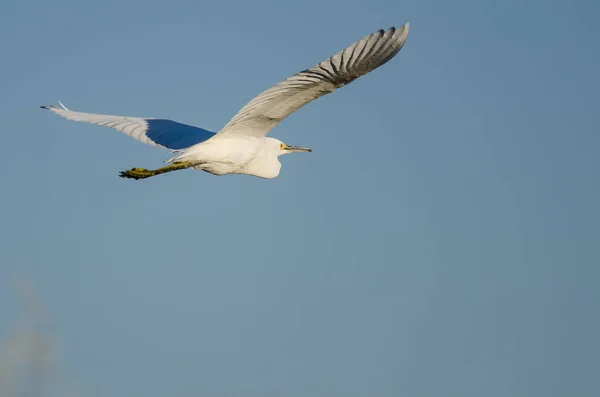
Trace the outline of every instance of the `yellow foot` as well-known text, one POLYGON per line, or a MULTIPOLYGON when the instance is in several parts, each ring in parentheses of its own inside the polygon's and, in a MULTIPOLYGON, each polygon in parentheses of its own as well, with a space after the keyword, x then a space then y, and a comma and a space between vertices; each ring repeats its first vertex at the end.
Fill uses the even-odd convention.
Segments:
POLYGON ((149 170, 144 168, 133 168, 129 170, 120 172, 120 177, 125 178, 139 179, 143 179, 157 175, 165 173, 188 168, 192 166, 191 162, 177 162, 164 167, 153 170, 149 170))
POLYGON ((125 171, 121 171, 119 176, 123 178, 129 178, 137 180, 139 179, 143 179, 156 175, 156 173, 154 170, 150 170, 143 168, 132 168, 132 169, 125 171))

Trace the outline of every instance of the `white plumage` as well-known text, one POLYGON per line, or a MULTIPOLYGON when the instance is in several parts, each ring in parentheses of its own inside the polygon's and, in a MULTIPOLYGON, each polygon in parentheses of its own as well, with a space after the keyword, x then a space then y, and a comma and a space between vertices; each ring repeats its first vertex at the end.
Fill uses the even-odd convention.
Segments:
POLYGON ((304 105, 345 85, 381 66, 394 57, 404 45, 409 29, 408 23, 400 27, 376 31, 309 69, 301 71, 265 90, 250 101, 216 134, 203 129, 169 120, 96 114, 71 111, 59 102, 60 106, 41 106, 67 119, 113 128, 144 143, 173 150, 174 154, 168 161, 173 164, 156 170, 136 169, 122 172, 120 176, 139 179, 183 168, 193 168, 218 175, 231 174, 247 174, 265 178, 273 178, 279 175, 281 165, 277 157, 290 152, 311 151, 307 148, 289 146, 278 140, 266 136, 277 124, 304 105))

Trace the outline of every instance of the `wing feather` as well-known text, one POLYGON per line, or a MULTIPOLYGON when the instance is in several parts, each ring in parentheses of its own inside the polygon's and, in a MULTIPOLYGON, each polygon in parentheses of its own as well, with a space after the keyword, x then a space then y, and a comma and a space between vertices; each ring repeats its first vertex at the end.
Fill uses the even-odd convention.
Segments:
POLYGON ((217 137, 231 135, 249 135, 261 137, 267 135, 274 126, 304 105, 324 95, 328 94, 383 65, 395 56, 402 48, 406 40, 409 28, 408 23, 398 28, 392 27, 386 30, 379 30, 365 37, 311 68, 304 70, 269 88, 258 95, 245 105, 228 123, 217 135, 217 137))
POLYGON ((62 108, 51 105, 41 107, 55 113, 69 120, 88 123, 105 127, 112 128, 137 140, 143 143, 158 147, 174 150, 178 150, 186 148, 207 140, 216 134, 215 133, 201 128, 180 123, 171 120, 150 118, 129 117, 78 112, 69 110, 61 104, 62 108))

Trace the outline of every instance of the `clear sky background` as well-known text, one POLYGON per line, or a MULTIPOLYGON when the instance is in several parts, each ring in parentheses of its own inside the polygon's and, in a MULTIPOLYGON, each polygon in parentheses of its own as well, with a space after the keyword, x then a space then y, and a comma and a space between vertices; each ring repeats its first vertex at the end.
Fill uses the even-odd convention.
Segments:
POLYGON ((78 396, 247 396, 251 397, 362 396, 600 396, 600 320, 598 316, 600 264, 599 46, 598 4, 593 1, 358 0, 252 1, 69 1, 5 2, 0 13, 0 183, 0 335, 6 335, 20 313, 9 283, 14 274, 30 278, 46 305, 58 343, 55 369, 46 396, 59 396, 67 385, 78 396), (270 133, 289 144, 312 147, 313 153, 284 156, 281 175, 273 181, 244 176, 217 177, 198 171, 181 171, 138 182, 117 177, 123 168, 160 166, 170 153, 138 142, 113 130, 64 120, 38 107, 61 100, 73 110, 121 115, 168 118, 216 131, 261 90, 327 57, 369 33, 408 21, 412 24, 405 48, 390 62, 369 75, 299 110, 270 133))

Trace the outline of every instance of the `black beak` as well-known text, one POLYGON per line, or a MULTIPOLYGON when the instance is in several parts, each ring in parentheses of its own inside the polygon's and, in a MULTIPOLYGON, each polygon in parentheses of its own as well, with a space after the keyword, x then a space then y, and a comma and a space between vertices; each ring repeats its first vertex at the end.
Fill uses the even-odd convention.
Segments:
POLYGON ((312 149, 304 147, 296 146, 289 146, 289 145, 285 147, 285 150, 291 153, 294 152, 312 152, 312 149))

